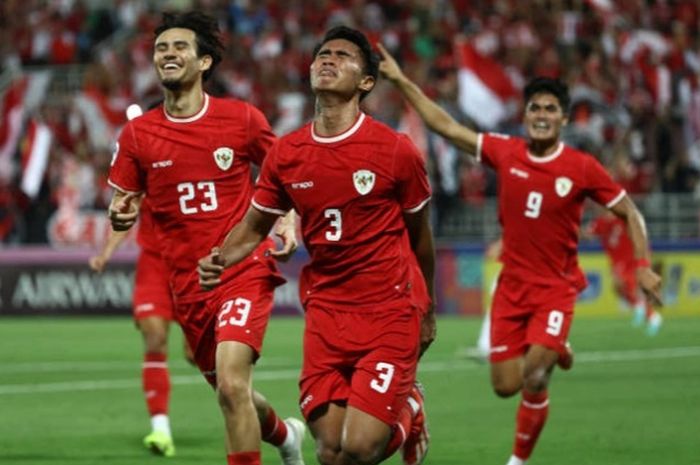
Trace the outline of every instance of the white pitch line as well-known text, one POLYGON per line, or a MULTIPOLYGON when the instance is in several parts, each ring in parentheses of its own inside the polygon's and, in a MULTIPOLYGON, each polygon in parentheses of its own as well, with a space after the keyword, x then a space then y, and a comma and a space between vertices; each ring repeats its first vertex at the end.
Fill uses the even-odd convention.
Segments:
MULTIPOLYGON (((52 393, 140 388, 141 384, 141 379, 128 379, 72 381, 48 383, 0 385, 0 395, 43 393, 52 393)), ((597 352, 585 352, 576 354, 576 363, 624 362, 693 357, 700 356, 700 346, 687 347, 664 348, 645 350, 636 350, 597 352)), ((422 362, 418 372, 438 372, 477 369, 480 365, 468 360, 454 360, 422 362)), ((299 374, 300 368, 291 368, 275 370, 259 369, 255 371, 254 382, 289 380, 296 380, 299 374)), ((171 385, 190 385, 205 382, 200 375, 176 375, 171 377, 171 385)))

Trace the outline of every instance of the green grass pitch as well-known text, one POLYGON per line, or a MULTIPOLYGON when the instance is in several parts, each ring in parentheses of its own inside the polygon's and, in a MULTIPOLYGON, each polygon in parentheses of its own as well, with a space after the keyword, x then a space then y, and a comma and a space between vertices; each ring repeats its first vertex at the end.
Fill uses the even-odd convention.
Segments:
MULTIPOLYGON (((0 464, 41 465, 224 464, 223 425, 213 394, 194 369, 183 361, 179 330, 173 327, 170 362, 172 379, 171 420, 178 455, 170 460, 150 455, 141 445, 141 438, 148 432, 149 424, 140 388, 141 340, 129 318, 0 318, 0 464)), ((529 465, 700 465, 700 318, 668 318, 660 334, 652 339, 623 319, 579 319, 575 321, 570 339, 578 356, 572 372, 555 372, 550 388, 550 417, 529 465)), ((490 390, 487 365, 477 363, 459 355, 462 348, 475 343, 479 320, 447 317, 439 319, 438 339, 424 359, 418 374, 425 386, 432 439, 425 465, 504 465, 510 453, 517 399, 499 400, 490 390)), ((269 325, 264 356, 256 371, 255 386, 271 400, 280 416, 298 415, 296 377, 300 365, 302 320, 291 318, 274 318, 269 325)), ((308 435, 304 445, 307 465, 316 464, 313 444, 308 435)), ((270 446, 263 446, 264 464, 279 464, 277 454, 270 446)), ((400 465, 398 455, 386 463, 400 465)))

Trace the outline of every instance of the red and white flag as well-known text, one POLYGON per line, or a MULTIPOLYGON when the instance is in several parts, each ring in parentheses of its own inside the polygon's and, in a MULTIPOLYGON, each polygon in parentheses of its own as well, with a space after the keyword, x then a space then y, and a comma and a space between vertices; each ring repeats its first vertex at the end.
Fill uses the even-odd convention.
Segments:
POLYGON ((455 44, 456 59, 459 66, 458 74, 459 88, 459 103, 462 111, 479 125, 482 130, 493 130, 510 115, 512 103, 517 99, 518 93, 510 78, 503 67, 492 58, 481 54, 469 43, 458 39, 455 44))
POLYGON ((21 172, 22 174, 20 187, 25 194, 32 199, 36 197, 39 191, 45 175, 48 164, 52 138, 52 133, 48 126, 31 119, 28 124, 25 143, 23 145, 21 153, 21 172))
POLYGON ((12 178, 13 172, 13 157, 16 151, 19 141, 25 112, 24 107, 24 97, 26 92, 28 80, 24 77, 15 80, 10 86, 3 97, 0 109, 1 113, 0 126, 0 181, 8 182, 12 178))

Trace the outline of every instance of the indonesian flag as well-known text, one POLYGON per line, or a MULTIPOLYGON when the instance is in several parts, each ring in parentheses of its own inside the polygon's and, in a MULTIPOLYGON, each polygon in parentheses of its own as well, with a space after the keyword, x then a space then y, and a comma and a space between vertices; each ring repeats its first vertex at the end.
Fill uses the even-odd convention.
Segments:
POLYGON ((20 187, 25 194, 32 199, 36 197, 39 192, 47 168, 52 138, 52 132, 45 124, 30 120, 27 127, 26 140, 21 152, 21 171, 22 175, 20 187))
POLYGON ((24 115, 24 96, 27 88, 28 78, 20 78, 13 82, 3 97, 1 106, 0 133, 0 181, 9 181, 13 173, 12 161, 20 138, 24 115))
POLYGON ((491 57, 481 55, 472 45, 461 40, 457 40, 455 44, 456 59, 459 65, 458 77, 459 87, 459 101, 462 111, 478 124, 481 130, 493 130, 510 115, 509 105, 511 101, 517 98, 518 94, 510 78, 503 67, 491 57))

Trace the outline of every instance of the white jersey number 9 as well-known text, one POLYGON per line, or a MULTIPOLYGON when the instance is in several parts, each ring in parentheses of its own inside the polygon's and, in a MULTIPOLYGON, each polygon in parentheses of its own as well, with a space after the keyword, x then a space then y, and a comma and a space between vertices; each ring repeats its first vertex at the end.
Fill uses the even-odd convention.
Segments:
POLYGON ((177 190, 180 194, 179 201, 181 212, 186 215, 195 214, 200 211, 207 212, 217 210, 218 204, 214 182, 210 181, 203 181, 196 184, 189 182, 177 184, 177 190), (198 191, 205 200, 197 205, 196 199, 198 191))
POLYGON ((529 218, 538 218, 540 214, 543 198, 542 194, 535 191, 529 193, 526 203, 526 209, 524 215, 529 218))

